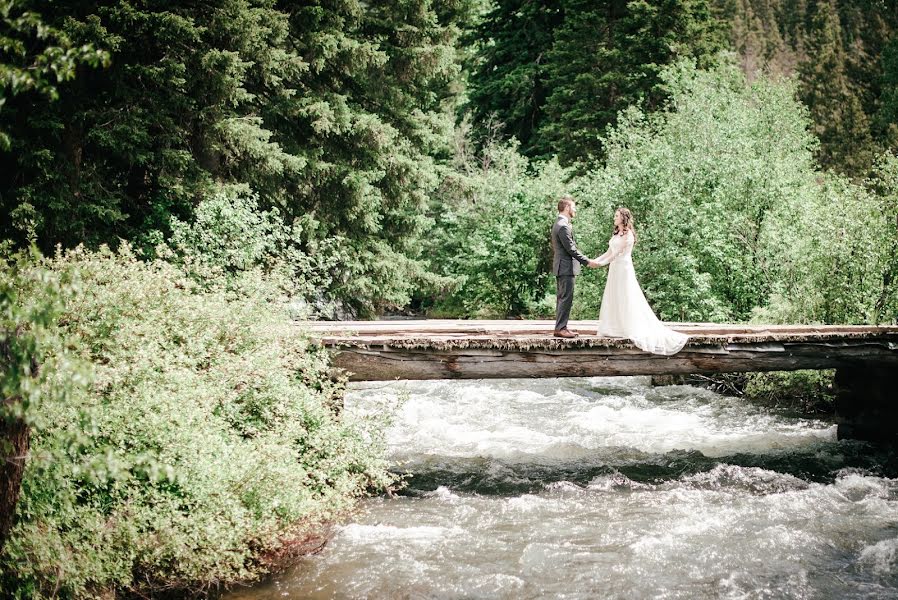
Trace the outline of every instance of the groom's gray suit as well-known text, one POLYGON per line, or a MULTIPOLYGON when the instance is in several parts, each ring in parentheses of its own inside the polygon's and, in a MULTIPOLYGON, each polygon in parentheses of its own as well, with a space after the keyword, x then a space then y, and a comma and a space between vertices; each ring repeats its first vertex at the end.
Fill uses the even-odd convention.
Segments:
POLYGON ((590 259, 581 253, 577 248, 573 236, 572 228, 569 218, 560 214, 552 228, 551 236, 553 249, 553 272, 556 276, 556 319, 555 330, 558 331, 567 327, 574 294, 574 286, 575 276, 581 272, 581 265, 587 265, 590 259))

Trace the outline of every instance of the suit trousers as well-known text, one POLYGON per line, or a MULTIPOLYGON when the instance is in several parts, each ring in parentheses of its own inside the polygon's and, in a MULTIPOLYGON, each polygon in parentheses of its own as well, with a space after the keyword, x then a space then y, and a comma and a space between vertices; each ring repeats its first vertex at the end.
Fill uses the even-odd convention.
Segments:
POLYGON ((561 276, 556 276, 556 319, 555 330, 557 331, 567 327, 573 300, 574 290, 575 276, 571 275, 565 275, 561 276))

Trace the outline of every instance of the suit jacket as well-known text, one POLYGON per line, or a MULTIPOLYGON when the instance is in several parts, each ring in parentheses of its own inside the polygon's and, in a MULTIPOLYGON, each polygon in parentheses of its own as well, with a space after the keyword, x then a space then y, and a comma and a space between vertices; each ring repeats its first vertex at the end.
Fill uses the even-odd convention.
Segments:
POLYGON ((552 228, 551 237, 553 249, 553 274, 557 276, 577 276, 581 270, 581 264, 586 265, 590 259, 579 251, 573 238, 571 223, 566 217, 559 215, 552 228))

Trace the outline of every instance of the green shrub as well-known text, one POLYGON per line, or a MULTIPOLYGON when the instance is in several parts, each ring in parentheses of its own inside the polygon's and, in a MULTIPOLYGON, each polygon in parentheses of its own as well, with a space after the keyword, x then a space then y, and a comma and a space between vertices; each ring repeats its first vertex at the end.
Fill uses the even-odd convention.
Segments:
MULTIPOLYGON (((241 295, 222 289, 203 289, 180 269, 162 261, 140 262, 125 247, 120 253, 72 251, 34 267, 77 284, 66 297, 59 323, 69 353, 92 368, 90 385, 71 386, 69 402, 42 402, 13 533, 0 558, 0 584, 14 597, 89 598, 111 588, 142 593, 182 590, 199 593, 233 581, 254 578, 265 570, 265 556, 278 553, 283 542, 349 510, 358 495, 393 484, 381 457, 382 446, 370 424, 338 416, 342 385, 329 379, 326 353, 285 319, 278 305, 267 301, 275 292, 241 295)), ((266 290, 267 285, 251 270, 237 289, 266 290)), ((60 382, 72 378, 66 368, 54 374, 60 382)))
MULTIPOLYGON (((649 302, 664 320, 737 321, 749 319, 752 309, 767 302, 772 281, 761 259, 764 251, 762 235, 772 206, 800 203, 817 193, 813 153, 816 142, 807 130, 807 112, 795 99, 793 82, 759 78, 749 84, 738 67, 723 60, 718 67, 703 72, 686 60, 664 70, 663 77, 670 94, 669 109, 649 115, 634 107, 624 113, 606 139, 607 162, 579 182, 575 195, 584 199, 588 209, 581 217, 581 235, 601 241, 603 252, 610 234, 614 208, 624 205, 633 210, 639 238, 634 250, 634 265, 649 302)), ((581 315, 598 313, 602 289, 583 285, 575 301, 581 315)))
POLYGON ((260 208, 258 195, 244 185, 221 185, 210 196, 197 203, 192 222, 185 222, 173 217, 171 221, 171 235, 168 241, 156 246, 156 255, 182 267, 197 284, 208 290, 220 288, 243 295, 274 292, 273 301, 278 296, 287 296, 300 308, 294 316, 305 317, 316 315, 332 317, 339 305, 332 297, 326 297, 342 255, 338 242, 313 242, 309 230, 315 227, 309 219, 298 220, 288 227, 276 209, 264 211, 260 208), (260 274, 269 285, 264 290, 257 285, 251 290, 244 287, 260 280, 249 273, 260 274))
POLYGON ((0 398, 15 400, 0 402, 0 419, 6 420, 21 419, 29 423, 36 417, 42 401, 59 400, 64 390, 50 386, 52 368, 44 368, 44 363, 52 359, 65 359, 63 348, 54 324, 62 308, 62 298, 65 287, 56 274, 45 270, 35 270, 33 265, 38 256, 37 252, 6 255, 6 249, 0 245, 0 358, 3 362, 3 368, 0 372, 0 398))
POLYGON ((833 413, 834 392, 833 385, 835 370, 800 370, 798 371, 755 373, 747 373, 744 392, 747 399, 767 405, 791 409, 805 414, 818 413, 833 413))
POLYGON ((893 152, 886 152, 878 159, 872 175, 867 181, 867 187, 874 196, 874 200, 878 205, 874 210, 877 217, 874 228, 870 230, 870 244, 876 247, 874 255, 877 259, 881 271, 873 292, 876 298, 872 310, 875 322, 898 323, 898 156, 893 152))
MULTIPOLYGON (((287 223, 277 209, 261 210, 258 195, 245 185, 219 185, 213 194, 198 202, 191 222, 171 219, 172 234, 167 242, 156 244, 156 255, 183 267, 191 278, 206 289, 221 288, 243 295, 262 293, 261 288, 239 289, 258 279, 245 276, 252 271, 261 274, 272 284, 267 291, 291 298, 295 317, 317 316, 332 319, 371 315, 385 308, 403 306, 409 303, 411 291, 416 288, 444 288, 448 280, 427 271, 422 263, 405 252, 382 241, 366 238, 355 240, 340 235, 326 236, 320 230, 324 225, 309 213, 287 223)), ((162 239, 161 233, 157 232, 156 242, 162 239)))
POLYGON ((896 283, 895 237, 898 233, 894 197, 890 208, 886 196, 877 196, 839 176, 830 174, 820 178, 816 194, 782 203, 771 211, 763 238, 764 251, 761 260, 772 276, 771 300, 768 306, 755 310, 754 319, 770 322, 867 324, 895 320, 896 283))
POLYGON ((439 274, 455 284, 447 287, 447 294, 436 302, 435 310, 473 317, 522 316, 544 312, 544 296, 555 283, 551 273, 552 257, 550 231, 557 212, 557 200, 566 190, 567 173, 554 162, 531 164, 517 153, 517 146, 487 147, 481 163, 465 164, 452 184, 444 186, 440 212, 436 215, 427 253, 432 255, 431 266, 439 274))

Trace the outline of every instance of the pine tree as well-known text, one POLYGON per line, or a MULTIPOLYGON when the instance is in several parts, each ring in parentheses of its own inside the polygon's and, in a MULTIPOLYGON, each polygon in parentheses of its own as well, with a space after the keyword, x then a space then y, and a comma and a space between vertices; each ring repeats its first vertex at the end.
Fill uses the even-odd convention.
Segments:
POLYGON ((717 52, 722 41, 717 23, 704 0, 606 0, 602 2, 587 0, 567 0, 564 5, 564 21, 556 33, 556 38, 549 56, 548 79, 549 96, 546 102, 546 118, 540 133, 540 150, 545 154, 557 153, 563 165, 593 161, 602 154, 601 139, 609 125, 613 124, 619 111, 635 103, 641 103, 650 111, 660 107, 666 95, 660 84, 659 74, 663 66, 681 57, 696 57, 701 65, 717 52))
POLYGON ((807 43, 807 52, 811 59, 802 64, 800 70, 802 99, 809 107, 815 126, 815 132, 821 143, 819 159, 823 166, 842 170, 848 173, 859 174, 872 163, 873 147, 869 120, 863 109, 857 90, 848 75, 846 67, 846 53, 842 41, 840 20, 834 0, 828 0, 818 5, 812 21, 812 28, 807 43))
MULTIPOLYGON (((890 48, 894 48, 895 40, 898 33, 898 7, 892 0, 842 0, 838 3, 843 29, 843 37, 846 49, 846 71, 858 95, 862 108, 871 126, 872 147, 870 152, 877 154, 884 150, 897 148, 894 130, 882 119, 882 109, 889 95, 890 48)), ((854 175, 865 175, 871 165, 867 164, 854 175)))
POLYGON ((895 38, 885 49, 882 55, 881 93, 878 111, 876 117, 876 124, 880 138, 884 140, 885 144, 893 150, 898 149, 898 38, 895 38))
POLYGON ((591 160, 601 153, 600 138, 607 125, 613 121, 617 110, 637 101, 639 88, 635 81, 640 77, 628 53, 630 49, 621 44, 625 35, 622 31, 627 13, 627 0, 612 0, 604 2, 594 2, 590 0, 569 0, 564 3, 565 20, 558 31, 549 58, 549 72, 548 85, 550 92, 545 108, 547 117, 540 131, 540 150, 546 154, 557 153, 562 163, 569 163, 577 159, 591 160))
POLYGON ((741 58, 743 72, 750 78, 761 73, 770 73, 792 75, 796 66, 793 47, 784 39, 783 26, 780 22, 779 13, 782 9, 777 0, 758 2, 751 0, 718 0, 718 10, 731 24, 731 42, 741 58))
POLYGON ((377 300, 401 304, 421 267, 415 261, 424 200, 437 183, 436 162, 446 156, 460 66, 455 46, 461 21, 469 17, 472 0, 373 0, 280 1, 276 0, 216 0, 202 5, 104 2, 91 6, 72 0, 61 0, 40 14, 77 44, 90 43, 110 51, 110 68, 86 73, 59 87, 60 103, 15 97, 0 115, 0 129, 8 128, 16 145, 0 158, 0 234, 22 243, 33 236, 43 250, 59 245, 117 243, 119 238, 136 240, 149 249, 167 233, 173 216, 189 221, 194 207, 219 184, 239 184, 259 194, 262 209, 276 207, 296 233, 296 250, 312 254, 327 247, 333 262, 344 266, 328 274, 335 281, 333 293, 369 310, 377 300))
POLYGON ((12 102, 6 119, 18 143, 2 159, 8 168, 1 169, 2 211, 14 218, 4 222, 4 236, 20 239, 28 228, 43 249, 84 242, 90 245, 137 237, 150 229, 166 229, 170 215, 189 216, 191 208, 214 180, 226 181, 251 162, 255 172, 264 172, 290 160, 267 140, 270 136, 256 116, 254 81, 276 81, 299 63, 278 51, 286 32, 281 15, 261 2, 254 4, 240 0, 221 0, 213 5, 154 10, 143 3, 104 3, 89 12, 83 2, 57 2, 42 15, 77 43, 90 43, 109 50, 112 61, 108 69, 86 71, 73 81, 58 86, 61 102, 28 100, 12 102))
MULTIPOLYGON (((45 23, 39 13, 27 9, 22 2, 11 0, 0 0, 0 111, 8 98, 20 94, 34 93, 53 100, 58 99, 57 84, 74 78, 78 65, 89 65, 93 67, 108 63, 109 57, 106 51, 95 49, 90 43, 76 47, 64 32, 45 23)), ((0 129, 0 150, 9 150, 10 138, 0 129)))
POLYGON ((744 69, 749 78, 759 71, 790 75, 798 72, 801 81, 800 94, 811 110, 816 132, 821 135, 820 158, 826 165, 853 176, 863 176, 870 166, 869 160, 876 153, 893 143, 879 117, 884 78, 882 55, 898 28, 898 12, 892 2, 881 0, 715 0, 715 7, 731 25, 730 41, 741 57, 744 69), (760 47, 767 49, 764 59, 758 60, 760 47))
POLYGON ((500 136, 507 138, 516 137, 524 154, 533 155, 537 146, 536 133, 543 123, 543 108, 547 94, 546 81, 547 55, 552 46, 556 29, 562 20, 562 13, 557 2, 550 0, 498 0, 492 9, 466 37, 467 42, 476 47, 468 81, 468 102, 466 107, 475 126, 476 135, 481 139, 489 136, 496 126, 501 127, 500 136))
POLYGON ((448 154, 455 83, 461 72, 455 44, 460 31, 457 23, 467 18, 471 3, 467 0, 432 3, 427 0, 327 1, 315 2, 280 2, 279 7, 290 15, 290 43, 307 67, 295 83, 296 94, 273 105, 266 119, 277 131, 277 140, 304 164, 300 172, 286 178, 278 205, 288 218, 308 221, 316 233, 304 242, 311 253, 323 238, 340 240, 343 268, 334 273, 337 296, 352 299, 359 309, 373 296, 395 304, 405 303, 422 267, 413 261, 420 252, 416 241, 424 226, 424 203, 437 184, 437 161, 448 154))

